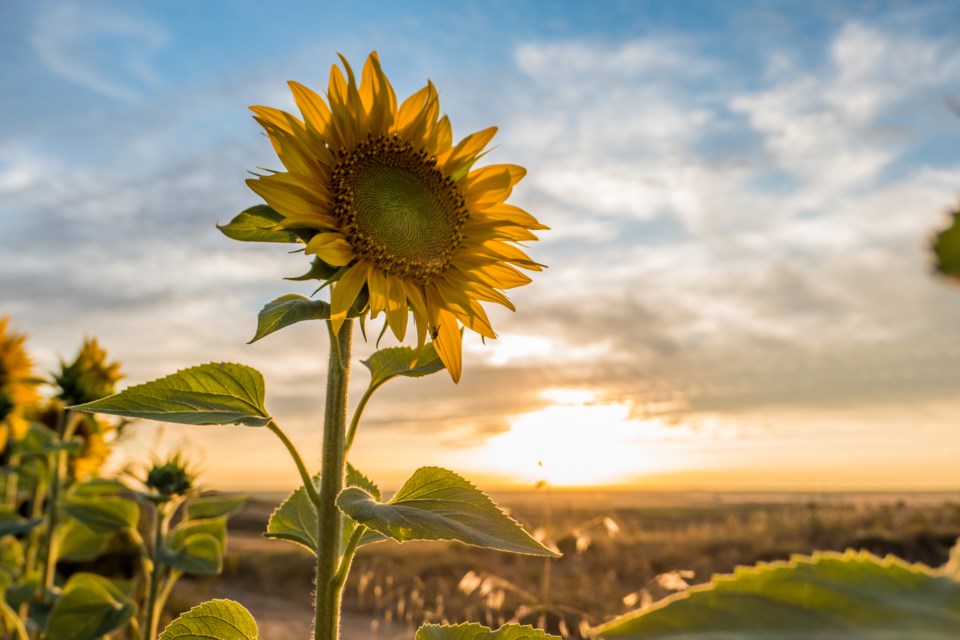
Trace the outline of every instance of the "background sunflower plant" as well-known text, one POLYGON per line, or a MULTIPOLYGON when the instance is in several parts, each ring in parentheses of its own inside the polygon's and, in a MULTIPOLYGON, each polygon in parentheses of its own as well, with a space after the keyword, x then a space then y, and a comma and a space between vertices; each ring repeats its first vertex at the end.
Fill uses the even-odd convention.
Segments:
MULTIPOLYGON (((441 114, 436 88, 430 83, 399 103, 375 53, 368 55, 359 82, 346 60, 332 67, 325 95, 292 81, 290 87, 302 118, 264 105, 252 107, 256 121, 264 128, 285 170, 265 171, 247 183, 266 202, 241 212, 219 230, 235 240, 301 244, 312 261, 308 272, 294 280, 319 282, 317 292, 330 291, 327 300, 288 294, 268 303, 260 313, 254 341, 301 320, 324 320, 330 340, 320 473, 312 474, 296 447, 265 407, 265 384, 259 372, 240 364, 222 363, 197 366, 73 408, 78 411, 199 425, 232 424, 267 428, 283 441, 304 483, 275 510, 264 535, 301 544, 316 555, 314 640, 336 640, 339 636, 341 593, 358 547, 382 541, 447 540, 514 553, 548 556, 560 555, 533 538, 477 488, 452 471, 434 467, 419 468, 391 499, 384 500, 376 484, 346 461, 361 422, 362 411, 376 390, 396 377, 421 377, 446 369, 455 383, 462 376, 462 329, 469 329, 488 339, 497 338, 482 302, 515 308, 504 292, 532 281, 524 272, 542 269, 518 244, 536 239, 535 231, 547 229, 529 213, 506 201, 526 171, 514 164, 477 165, 495 134, 493 126, 454 142, 450 118, 441 114), (363 361, 371 380, 352 418, 347 421, 347 397, 354 319, 365 331, 366 321, 384 315, 383 333, 388 330, 403 344, 412 314, 416 344, 382 349, 363 361)), ((159 637, 172 640, 204 631, 204 637, 256 639, 256 623, 238 603, 219 600, 202 604, 174 621, 159 637)), ((448 627, 429 625, 420 629, 417 639, 478 638, 557 638, 530 627, 508 624, 496 632, 474 623, 448 627)))

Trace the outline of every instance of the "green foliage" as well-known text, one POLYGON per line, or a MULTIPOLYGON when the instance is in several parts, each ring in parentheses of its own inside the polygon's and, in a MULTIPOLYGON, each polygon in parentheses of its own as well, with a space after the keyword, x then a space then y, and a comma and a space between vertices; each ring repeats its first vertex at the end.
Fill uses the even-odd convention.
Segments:
POLYGON ((186 504, 184 518, 190 519, 213 518, 230 515, 245 505, 249 498, 248 496, 238 496, 234 497, 220 496, 210 496, 206 497, 195 498, 186 504))
POLYGON ((130 490, 127 486, 115 479, 98 478, 94 478, 83 482, 72 485, 67 492, 67 496, 72 497, 89 498, 93 498, 106 495, 113 495, 130 490))
POLYGON ((951 226, 937 234, 933 240, 933 250, 936 262, 935 268, 941 273, 947 276, 960 279, 960 211, 953 213, 953 220, 951 226))
POLYGON ((171 546, 176 548, 185 544, 186 539, 194 535, 201 534, 209 535, 216 539, 221 546, 225 547, 226 543, 227 529, 227 521, 226 517, 218 517, 216 518, 198 519, 181 522, 171 533, 169 538, 171 546))
POLYGON ((248 611, 238 603, 230 600, 211 600, 195 607, 172 622, 160 635, 159 640, 258 640, 258 629, 255 621, 248 611))
POLYGON ((248 426, 265 426, 271 419, 264 407, 265 390, 262 375, 252 368, 232 363, 212 363, 186 369, 154 381, 130 387, 114 396, 75 407, 73 410, 194 425, 219 425, 236 423, 248 426))
POLYGON ((6 506, 0 506, 0 537, 8 535, 18 535, 26 532, 37 526, 42 521, 39 519, 27 519, 14 512, 13 508, 6 506))
POLYGON ((475 546, 517 553, 547 556, 560 555, 546 547, 526 533, 518 523, 505 514, 483 493, 455 473, 436 467, 424 467, 417 470, 389 502, 381 504, 377 497, 359 487, 349 487, 343 490, 337 500, 337 504, 348 516, 374 530, 399 542, 415 540, 454 540, 475 546))
POLYGON ((287 294, 267 303, 258 315, 258 324, 256 333, 249 343, 253 343, 274 332, 301 321, 329 319, 330 315, 330 305, 325 301, 313 300, 297 294, 287 294))
POLYGON ((725 640, 733 638, 780 639, 855 638, 859 640, 906 638, 935 640, 960 637, 960 582, 920 565, 910 565, 894 557, 882 559, 866 552, 849 551, 845 553, 825 552, 809 557, 796 556, 791 561, 762 564, 752 568, 740 568, 732 575, 714 577, 713 581, 668 598, 647 609, 627 614, 595 629, 596 635, 603 638, 725 640))
POLYGON ((223 549, 221 543, 212 535, 205 533, 197 533, 191 535, 172 540, 170 549, 161 549, 161 559, 166 565, 190 574, 206 576, 219 574, 222 570, 222 559, 223 549))
POLYGON ((495 631, 476 623, 467 623, 450 626, 432 625, 424 625, 417 631, 415 640, 562 640, 560 636, 550 635, 543 631, 529 626, 512 624, 506 625, 495 631))
POLYGON ((136 527, 139 517, 139 508, 135 503, 124 498, 113 496, 101 496, 96 498, 70 497, 64 500, 63 507, 67 513, 97 533, 110 533, 136 527))
POLYGON ((67 582, 60 597, 51 611, 46 632, 46 640, 94 640, 126 624, 135 613, 136 606, 110 580, 90 573, 79 573, 73 575, 67 582))
MULTIPOLYGON (((264 537, 287 540, 302 545, 316 555, 320 543, 317 538, 318 518, 316 509, 305 489, 301 486, 285 499, 270 517, 264 537)), ((376 485, 348 463, 346 482, 346 487, 358 487, 380 499, 380 490, 376 485)), ((344 519, 340 543, 345 544, 357 526, 353 520, 344 519)), ((381 534, 368 530, 361 539, 360 545, 367 544, 385 539, 381 534)), ((321 475, 317 474, 313 479, 315 487, 319 488, 321 475)))
POLYGON ((444 366, 432 342, 424 346, 418 358, 415 350, 409 347, 393 347, 380 350, 371 355, 367 360, 361 361, 370 371, 371 375, 370 388, 375 389, 392 379, 399 376, 412 377, 422 377, 443 370, 444 366))
POLYGON ((101 534, 74 518, 69 517, 57 527, 58 546, 57 544, 58 559, 75 562, 83 562, 92 560, 105 552, 109 546, 110 536, 101 534))
POLYGON ((285 218, 267 205, 256 205, 245 210, 238 214, 226 225, 217 225, 218 229, 229 238, 240 241, 253 242, 280 243, 295 243, 299 241, 297 235, 293 232, 275 228, 285 218))

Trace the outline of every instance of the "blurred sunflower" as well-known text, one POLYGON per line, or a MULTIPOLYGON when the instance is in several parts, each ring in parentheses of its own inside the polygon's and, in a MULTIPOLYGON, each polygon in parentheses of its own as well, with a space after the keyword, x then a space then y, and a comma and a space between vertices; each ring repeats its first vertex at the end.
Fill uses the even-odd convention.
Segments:
POLYGON ((326 98, 295 82, 289 83, 304 120, 271 107, 251 107, 287 170, 251 178, 247 184, 283 217, 280 228, 308 229, 306 251, 337 270, 331 298, 331 320, 337 333, 352 306, 366 291, 371 318, 384 311, 387 323, 399 341, 405 338, 409 311, 413 311, 420 349, 429 333, 454 382, 461 374, 461 324, 487 338, 497 337, 480 302, 494 302, 515 310, 502 291, 531 282, 517 267, 538 272, 542 268, 513 243, 537 239, 532 231, 547 229, 528 213, 505 201, 526 172, 521 166, 504 164, 473 168, 496 132, 495 126, 470 135, 454 146, 449 118, 441 116, 437 91, 430 82, 399 105, 374 51, 366 60, 359 85, 349 64, 341 55, 344 69, 332 66, 326 98))
POLYGON ((77 405, 95 401, 114 393, 116 384, 122 378, 119 362, 107 363, 107 354, 95 338, 86 338, 72 364, 61 362, 61 371, 53 377, 59 390, 55 396, 67 405, 77 405))
POLYGON ((32 375, 32 363, 24 347, 26 336, 9 330, 9 317, 1 317, 0 322, 0 452, 4 449, 10 436, 18 439, 24 435, 28 425, 23 418, 23 410, 36 402, 38 398, 35 385, 30 379, 32 375))

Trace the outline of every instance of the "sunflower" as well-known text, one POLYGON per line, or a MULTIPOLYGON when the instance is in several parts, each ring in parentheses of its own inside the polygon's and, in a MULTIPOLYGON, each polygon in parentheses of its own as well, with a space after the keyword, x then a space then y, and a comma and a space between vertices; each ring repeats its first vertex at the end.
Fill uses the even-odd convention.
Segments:
POLYGON ((430 82, 399 105, 374 51, 365 62, 359 85, 347 60, 341 56, 344 71, 333 65, 325 98, 295 81, 289 83, 302 119, 270 107, 251 107, 256 119, 264 128, 286 170, 248 180, 248 185, 284 218, 278 227, 308 230, 305 250, 336 270, 330 303, 333 328, 337 333, 355 302, 368 294, 366 311, 374 318, 384 311, 386 322, 399 341, 405 337, 409 312, 413 313, 420 349, 429 335, 455 383, 461 372, 461 325, 489 339, 497 337, 480 302, 493 302, 516 310, 502 291, 530 283, 530 278, 517 269, 541 270, 515 243, 537 239, 532 231, 547 229, 526 211, 505 202, 526 171, 518 165, 502 164, 473 168, 497 130, 493 127, 474 133, 454 145, 449 117, 441 116, 437 91, 430 82))
POLYGON ((32 363, 24 347, 26 336, 8 330, 9 318, 4 316, 0 320, 0 451, 4 448, 10 433, 16 438, 22 437, 28 425, 23 418, 23 409, 37 401, 35 385, 30 381, 32 374, 32 363))

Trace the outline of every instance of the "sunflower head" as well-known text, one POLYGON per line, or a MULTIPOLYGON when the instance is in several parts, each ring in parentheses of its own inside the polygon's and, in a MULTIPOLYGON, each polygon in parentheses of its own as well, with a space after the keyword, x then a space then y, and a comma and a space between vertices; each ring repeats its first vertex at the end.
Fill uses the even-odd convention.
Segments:
POLYGON ((306 243, 306 250, 332 269, 331 318, 337 332, 357 301, 368 296, 361 312, 375 319, 381 312, 398 340, 404 340, 410 312, 414 317, 419 349, 429 334, 454 381, 459 380, 461 369, 461 325, 491 339, 497 337, 480 302, 492 302, 515 309, 502 291, 531 282, 519 269, 541 270, 515 243, 537 239, 533 232, 544 228, 532 215, 505 201, 526 172, 521 166, 504 164, 474 168, 497 130, 492 127, 470 135, 454 145, 450 120, 441 115, 437 91, 431 82, 398 105, 393 89, 381 68, 377 54, 370 53, 358 82, 348 62, 332 67, 325 97, 296 82, 289 83, 302 118, 270 107, 252 107, 256 120, 264 127, 286 171, 268 173, 247 182, 281 218, 279 228, 295 230, 306 243))
POLYGON ((108 363, 106 351, 100 347, 96 339, 88 338, 84 342, 75 360, 69 364, 61 361, 61 371, 53 377, 59 389, 56 397, 68 405, 85 404, 102 398, 114 393, 116 384, 122 376, 120 372, 120 364, 116 362, 108 363))
POLYGON ((0 316, 0 452, 4 449, 11 436, 16 440, 24 436, 29 425, 24 418, 24 411, 36 403, 38 396, 32 379, 32 363, 24 347, 26 336, 9 330, 9 318, 0 316))
POLYGON ((159 497, 168 499, 177 496, 186 495, 193 487, 195 474, 191 472, 179 453, 165 462, 155 464, 149 469, 144 484, 159 497))

